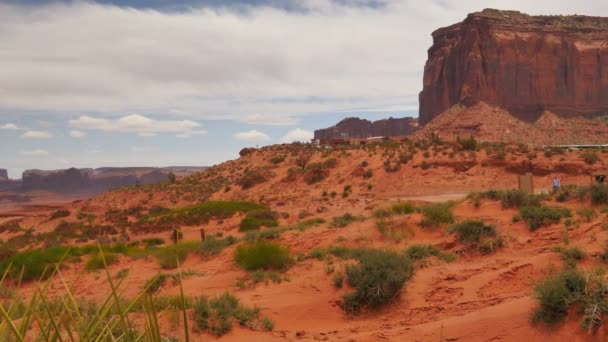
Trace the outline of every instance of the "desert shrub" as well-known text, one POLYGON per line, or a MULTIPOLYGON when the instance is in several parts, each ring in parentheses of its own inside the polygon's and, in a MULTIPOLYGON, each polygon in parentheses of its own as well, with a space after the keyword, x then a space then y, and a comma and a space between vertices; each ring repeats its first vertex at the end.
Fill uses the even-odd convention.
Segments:
POLYGON ((567 248, 557 246, 554 249, 554 251, 562 254, 562 258, 564 262, 567 267, 575 267, 577 262, 582 260, 586 257, 586 253, 579 247, 575 246, 567 248))
POLYGON ((412 203, 408 202, 400 202, 391 206, 391 211, 396 214, 400 215, 404 215, 413 213, 416 209, 416 208, 412 203))
POLYGON ((541 227, 550 225, 555 223, 559 223, 562 217, 571 217, 569 209, 565 208, 554 207, 540 206, 527 206, 520 208, 521 216, 527 223, 531 231, 533 231, 541 227))
POLYGON ((7 272, 10 277, 17 280, 28 281, 42 279, 46 279, 53 274, 53 267, 71 255, 68 247, 61 246, 41 249, 35 249, 21 252, 7 259, 0 264, 0 274, 7 272))
POLYGON ((353 215, 349 213, 346 213, 346 214, 332 218, 331 227, 338 228, 342 228, 347 226, 355 222, 360 221, 363 219, 361 217, 353 215))
POLYGON ((327 170, 320 167, 316 167, 314 168, 310 168, 304 173, 303 178, 306 183, 310 185, 313 184, 317 183, 325 179, 329 174, 327 170))
POLYGON ((347 282, 355 289, 355 292, 344 295, 344 310, 349 313, 357 313, 362 309, 366 307, 375 308, 388 303, 396 297, 406 282, 413 274, 413 268, 410 259, 402 255, 389 251, 371 250, 362 254, 359 259, 359 263, 355 265, 347 265, 345 270, 347 282))
POLYGON ((474 246, 483 254, 490 254, 503 246, 503 239, 497 233, 494 226, 485 224, 483 221, 477 220, 468 220, 457 223, 451 226, 447 231, 451 234, 456 234, 459 241, 474 246))
POLYGON ((287 267, 291 262, 288 248, 275 243, 264 240, 258 240, 260 241, 253 242, 238 246, 234 254, 235 262, 241 267, 247 270, 270 269, 278 270, 287 267))
POLYGON ((103 269, 107 265, 115 264, 118 260, 118 256, 113 253, 103 253, 103 256, 101 253, 97 253, 90 258, 86 264, 85 268, 90 271, 94 270, 103 269), (105 266, 104 263, 104 258, 105 260, 105 266))
POLYGON ((326 259, 327 255, 327 251, 324 249, 320 247, 314 247, 308 254, 308 258, 314 258, 319 260, 323 260, 326 259))
POLYGON ((173 209, 161 213, 157 215, 151 215, 142 217, 138 223, 138 225, 154 224, 155 225, 170 227, 180 224, 187 225, 197 225, 205 223, 212 219, 225 219, 231 217, 239 212, 247 213, 256 210, 269 210, 266 206, 252 202, 236 201, 208 201, 201 204, 173 209))
POLYGON ((200 244, 196 250, 196 253, 202 256, 207 257, 220 254, 225 248, 236 243, 237 239, 232 236, 228 236, 222 239, 211 236, 209 236, 200 244))
POLYGON ((402 163, 398 162, 393 163, 390 159, 386 159, 383 164, 384 168, 387 173, 391 173, 399 171, 401 168, 401 164, 402 163))
POLYGON ((434 227, 439 225, 452 223, 454 219, 451 209, 452 203, 438 203, 427 205, 421 208, 421 210, 424 216, 423 220, 421 222, 422 227, 434 227))
POLYGON ((431 245, 419 244, 409 246, 404 252, 404 255, 413 261, 420 261, 432 256, 436 257, 447 262, 455 261, 455 256, 450 253, 443 252, 437 248, 431 245))
POLYGON ((241 304, 238 298, 227 292, 214 298, 201 297, 194 302, 193 318, 195 325, 195 330, 202 331, 209 331, 212 335, 221 336, 232 330, 233 321, 237 321, 239 325, 248 327, 251 329, 258 329, 273 330, 274 324, 270 320, 261 318, 259 308, 249 308, 241 304))
POLYGON ((540 282, 534 289, 535 297, 538 301, 539 305, 533 315, 533 322, 542 322, 548 324, 553 324, 558 322, 567 315, 569 305, 579 300, 581 294, 584 290, 586 286, 585 277, 574 269, 569 269, 549 276, 540 282))
POLYGON ((467 220, 455 224, 449 227, 448 232, 451 234, 456 234, 459 241, 465 243, 474 244, 478 244, 482 238, 487 237, 492 237, 496 236, 495 226, 485 224, 483 221, 477 220, 467 220))
POLYGON ((592 219, 597 216, 597 215, 594 209, 592 208, 581 208, 576 211, 578 215, 584 217, 586 222, 591 222, 592 219))
POLYGON ((70 215, 70 211, 69 210, 61 209, 56 211, 50 216, 50 220, 59 219, 57 218, 62 218, 66 217, 70 215))
POLYGON ((591 199, 592 203, 596 205, 608 203, 608 185, 602 184, 596 184, 598 185, 593 185, 590 187, 590 191, 591 199))
POLYGON ((342 272, 335 272, 333 276, 333 285, 337 288, 342 288, 344 279, 344 273, 342 272))
POLYGON ((371 179, 369 178, 373 177, 373 171, 371 169, 367 169, 369 170, 366 170, 363 174, 364 179, 371 179))
POLYGON ((179 264, 183 263, 189 253, 197 249, 200 243, 197 242, 181 242, 176 244, 157 249, 155 253, 157 260, 162 268, 166 269, 170 269, 177 268, 179 264))
POLYGON ((276 165, 281 163, 285 160, 285 156, 277 156, 279 157, 274 157, 270 159, 270 161, 271 163, 276 165))
POLYGON ((239 226, 239 231, 247 231, 260 229, 262 227, 274 227, 278 226, 277 218, 275 213, 269 210, 263 209, 261 210, 254 210, 247 213, 245 219, 244 217, 239 226))
POLYGON ((478 142, 473 136, 469 136, 469 138, 461 138, 458 136, 456 140, 456 142, 460 145, 462 149, 467 150, 473 151, 477 150, 478 144, 478 142))
POLYGON ((595 151, 586 151, 582 153, 581 152, 581 157, 584 161, 585 163, 590 164, 594 164, 599 161, 599 157, 595 151))
POLYGON ((166 281, 170 276, 166 274, 157 274, 151 278, 146 281, 144 285, 144 288, 147 293, 152 294, 158 292, 163 285, 164 285, 166 281))
POLYGON ((236 184, 240 185, 243 189, 248 189, 258 184, 260 184, 266 181, 266 176, 259 170, 249 170, 245 172, 245 173, 240 179, 236 181, 236 184))
POLYGON ((149 248, 165 244, 165 240, 161 238, 147 238, 149 239, 144 239, 141 241, 145 243, 147 248, 149 248))

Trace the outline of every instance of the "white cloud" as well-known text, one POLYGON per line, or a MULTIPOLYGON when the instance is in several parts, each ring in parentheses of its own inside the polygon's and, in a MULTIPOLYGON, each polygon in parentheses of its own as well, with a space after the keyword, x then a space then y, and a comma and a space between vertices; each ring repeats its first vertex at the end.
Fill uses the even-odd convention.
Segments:
POLYGON ((234 135, 235 139, 243 141, 249 141, 253 142, 262 141, 267 141, 271 139, 268 135, 262 132, 255 130, 249 130, 251 131, 241 132, 237 133, 234 135))
POLYGON ((298 128, 295 129, 290 131, 280 140, 284 143, 301 142, 310 142, 313 137, 314 137, 314 133, 310 131, 305 130, 298 128))
POLYGON ((423 69, 433 30, 463 20, 467 14, 488 7, 519 10, 535 14, 580 14, 608 16, 608 2, 593 0, 564 1, 544 0, 471 0, 467 1, 445 0, 425 1, 397 0, 378 0, 387 5, 374 8, 356 5, 366 1, 302 0, 296 2, 303 12, 292 12, 266 6, 251 6, 246 11, 197 8, 171 13, 99 4, 91 1, 57 2, 41 5, 0 4, 0 38, 3 52, 0 56, 0 110, 40 111, 71 114, 94 110, 99 117, 108 117, 124 112, 165 114, 172 113, 195 120, 225 119, 276 125, 290 123, 305 115, 328 112, 405 111, 418 107, 417 95, 421 89, 423 69))
POLYGON ((27 156, 36 156, 38 157, 47 156, 49 155, 48 151, 40 149, 34 149, 36 150, 21 151, 21 154, 27 156))
POLYGON ((201 124, 190 120, 159 120, 151 119, 141 115, 129 115, 114 120, 102 118, 96 118, 88 116, 81 116, 77 119, 69 120, 69 125, 72 127, 87 130, 97 130, 111 132, 136 133, 141 136, 154 136, 159 133, 196 134, 201 131, 196 130, 201 124))
POLYGON ((76 138, 81 138, 85 136, 87 134, 81 131, 75 130, 71 130, 69 133, 70 136, 76 138))
POLYGON ((149 146, 132 146, 131 149, 132 152, 150 152, 154 150, 154 148, 149 146))
POLYGON ((181 138, 189 138, 194 135, 204 135, 208 133, 206 130, 197 130, 195 131, 190 131, 182 133, 176 134, 176 137, 181 138))
POLYGON ((21 135, 22 138, 33 139, 47 139, 52 137, 52 134, 46 131, 38 131, 30 130, 32 131, 27 131, 21 135))
POLYGON ((5 130, 17 130, 19 129, 16 125, 11 123, 7 123, 7 124, 2 125, 1 124, 0 129, 5 130))

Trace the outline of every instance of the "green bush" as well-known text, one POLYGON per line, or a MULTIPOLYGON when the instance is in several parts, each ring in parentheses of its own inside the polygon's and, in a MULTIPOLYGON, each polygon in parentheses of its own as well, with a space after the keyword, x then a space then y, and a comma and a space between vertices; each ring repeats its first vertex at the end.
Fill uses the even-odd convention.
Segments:
POLYGON ((170 269, 177 268, 179 263, 180 265, 186 258, 188 254, 192 252, 198 248, 200 244, 197 242, 180 242, 180 243, 157 249, 155 253, 157 259, 162 268, 166 269, 170 269))
POLYGON ((429 257, 433 256, 448 262, 454 261, 456 258, 453 254, 449 253, 443 252, 437 248, 431 245, 417 244, 408 247, 404 252, 405 256, 414 261, 419 260, 423 260, 429 257))
POLYGON ((116 263, 118 259, 117 255, 113 253, 104 253, 103 255, 100 253, 96 253, 98 254, 93 255, 86 264, 85 268, 90 271, 92 270, 96 270, 105 268, 104 261, 105 260, 106 265, 110 265, 116 263))
POLYGON ((460 144, 462 148, 462 149, 467 150, 473 151, 477 150, 478 144, 477 140, 472 136, 469 136, 469 138, 461 138, 458 136, 456 140, 458 144, 460 144))
POLYGON ((272 330, 274 326, 273 322, 268 319, 264 319, 260 317, 260 310, 257 308, 249 308, 241 304, 238 298, 228 292, 213 298, 201 297, 194 302, 194 308, 193 317, 195 325, 195 329, 199 331, 208 331, 214 335, 221 336, 232 330, 233 321, 237 321, 239 325, 251 328, 261 328, 267 330, 272 330))
POLYGON ((69 247, 62 246, 40 249, 30 250, 18 253, 12 257, 7 259, 0 264, 0 273, 3 274, 8 271, 8 275, 13 279, 17 280, 28 281, 42 279, 46 279, 51 276, 54 270, 54 266, 58 264, 66 258, 70 256, 71 252, 69 247))
POLYGON ((372 250, 362 254, 357 265, 347 265, 345 270, 347 282, 355 289, 355 292, 344 295, 344 310, 349 313, 357 313, 362 309, 366 307, 375 308, 388 303, 396 297, 406 282, 413 274, 413 269, 411 261, 406 257, 390 251, 372 250))
POLYGON ((583 208, 576 211, 578 215, 584 217, 586 222, 591 222, 592 219, 597 216, 597 215, 594 209, 592 208, 583 208))
POLYGON ((260 210, 255 210, 248 212, 245 218, 244 217, 239 226, 239 230, 242 231, 258 230, 262 227, 274 227, 278 226, 277 218, 275 213, 274 213, 269 210, 264 209, 260 210))
POLYGON ((252 202, 236 201, 208 201, 201 204, 161 211, 157 214, 151 214, 140 219, 136 224, 143 226, 152 224, 164 228, 179 225, 198 225, 206 223, 212 219, 227 219, 240 212, 245 213, 256 210, 269 210, 266 206, 252 202))
POLYGON ((562 257, 565 263, 566 267, 570 267, 572 268, 576 267, 576 262, 583 260, 586 256, 586 254, 579 246, 575 246, 568 248, 558 247, 554 247, 554 251, 562 254, 562 257))
POLYGON ((527 206, 520 208, 521 216, 527 223, 531 231, 533 231, 541 227, 550 225, 555 223, 559 223, 562 217, 571 217, 569 209, 565 208, 554 207, 540 206, 527 206))
POLYGON ((270 269, 280 270, 286 268, 292 261, 289 255, 289 248, 264 240, 260 240, 258 241, 238 246, 235 252, 234 257, 237 264, 241 267, 247 270, 270 269))
POLYGON ((503 208, 518 208, 522 206, 538 206, 541 204, 541 200, 545 199, 545 195, 528 194, 518 189, 513 189, 511 190, 489 190, 484 192, 471 194, 467 197, 472 198, 485 198, 493 200, 500 200, 503 208))
POLYGON ((608 203, 608 185, 602 184, 599 184, 591 186, 590 191, 592 203, 596 205, 608 203))
POLYGON ((435 227, 444 224, 450 224, 455 220, 451 211, 452 203, 437 203, 427 205, 421 208, 421 210, 424 216, 423 220, 421 222, 422 227, 435 227))
POLYGON ((331 227, 338 228, 342 228, 347 226, 355 222, 360 221, 363 219, 361 217, 355 216, 349 213, 346 213, 346 214, 332 218, 331 227))
POLYGON ((209 236, 200 244, 196 250, 196 253, 202 256, 207 257, 220 254, 225 248, 236 243, 237 239, 232 236, 228 236, 222 239, 211 236, 209 236))
POLYGON ((412 203, 406 202, 400 202, 396 204, 394 204, 391 208, 392 212, 396 214, 402 215, 409 214, 413 213, 416 209, 416 208, 412 203))
POLYGON ((336 272, 333 276, 333 285, 337 288, 342 288, 344 279, 344 273, 340 272, 336 272))
POLYGON ((599 157, 595 151, 586 151, 580 154, 585 163, 590 164, 594 164, 599 161, 599 157))
POLYGON ((580 294, 584 291, 586 284, 585 278, 577 271, 572 268, 554 275, 550 275, 538 284, 534 289, 535 297, 539 301, 539 306, 533 315, 533 322, 542 322, 548 324, 553 324, 558 322, 567 315, 569 305, 579 300, 580 294))
POLYGON ((149 238, 147 239, 146 239, 141 240, 145 243, 147 248, 149 248, 165 244, 165 240, 161 238, 149 238))
POLYGON ((243 189, 247 189, 251 188, 256 185, 265 182, 267 179, 265 175, 259 170, 250 170, 245 172, 245 173, 240 179, 236 181, 236 184, 240 185, 243 189))
POLYGON ((464 243, 477 244, 485 237, 492 237, 496 236, 495 226, 485 224, 483 221, 477 220, 466 220, 453 225, 448 229, 449 233, 457 235, 458 240, 464 243))

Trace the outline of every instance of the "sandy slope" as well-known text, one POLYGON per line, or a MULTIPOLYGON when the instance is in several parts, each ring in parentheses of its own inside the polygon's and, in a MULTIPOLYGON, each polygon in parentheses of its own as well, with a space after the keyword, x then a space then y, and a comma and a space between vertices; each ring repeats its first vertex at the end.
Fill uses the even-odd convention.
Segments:
MULTIPOLYGON (((277 324, 274 332, 266 333, 237 328, 220 339, 228 341, 306 341, 319 340, 352 341, 511 341, 518 340, 541 341, 602 341, 608 338, 607 332, 602 328, 594 335, 588 335, 578 327, 580 316, 573 312, 566 322, 551 329, 530 324, 530 317, 535 304, 532 294, 533 285, 547 273, 551 266, 561 267, 560 257, 551 247, 563 243, 564 234, 568 234, 570 243, 584 249, 590 255, 580 266, 590 268, 601 265, 595 256, 602 250, 608 235, 601 227, 608 217, 602 213, 590 222, 582 222, 578 228, 567 229, 562 222, 531 233, 524 222, 512 223, 513 209, 503 210, 498 202, 483 200, 477 209, 470 200, 464 200, 453 208, 456 219, 478 218, 495 225, 505 238, 505 247, 488 257, 466 249, 441 229, 425 230, 419 226, 420 214, 396 217, 394 223, 413 234, 399 242, 381 236, 371 215, 373 209, 384 207, 398 200, 435 201, 458 199, 470 191, 494 188, 505 189, 517 186, 516 171, 527 158, 523 153, 509 153, 504 161, 497 162, 480 150, 472 163, 468 156, 450 158, 441 154, 425 159, 420 153, 398 172, 386 173, 381 165, 385 157, 379 151, 355 150, 331 153, 338 159, 338 165, 329 171, 328 179, 310 186, 299 179, 293 182, 283 181, 288 168, 293 166, 292 157, 270 170, 273 176, 267 181, 245 191, 234 185, 230 191, 217 191, 211 198, 224 200, 233 199, 260 200, 280 212, 288 213, 289 217, 280 220, 284 225, 297 223, 300 211, 306 210, 314 217, 330 218, 348 212, 368 217, 365 221, 352 224, 344 228, 332 228, 327 224, 300 232, 296 230, 284 233, 278 241, 290 247, 293 253, 305 253, 318 246, 341 245, 378 248, 401 249, 413 244, 428 243, 457 254, 459 259, 451 263, 431 259, 427 266, 419 269, 394 303, 377 311, 364 313, 356 317, 347 317, 340 308, 341 295, 350 290, 333 288, 332 275, 325 272, 327 262, 310 259, 297 263, 284 274, 288 281, 258 285, 244 289, 235 288, 235 281, 246 276, 232 261, 233 245, 219 255, 204 261, 192 254, 183 265, 183 269, 196 272, 184 280, 185 293, 190 296, 212 295, 231 290, 245 303, 258 306, 277 324), (374 176, 368 180, 352 173, 365 159, 374 176), (353 193, 347 198, 340 197, 345 185, 352 185, 353 193), (335 198, 323 199, 322 191, 339 193, 335 198), (437 166, 424 170, 419 166, 426 160, 437 166)), ((565 184, 588 184, 590 171, 602 169, 606 159, 594 165, 585 164, 577 153, 545 158, 540 151, 534 160, 535 184, 545 188, 553 174, 561 175, 565 184)), ((148 204, 182 205, 194 202, 181 197, 174 199, 170 188, 150 194, 136 189, 108 193, 91 200, 67 205, 73 214, 84 208, 101 216, 108 207, 128 208, 148 198, 148 204)), ((93 300, 101 300, 110 292, 103 283, 104 273, 83 273, 83 264, 76 263, 62 271, 68 283, 75 283, 74 294, 93 300)), ((140 291, 143 283, 162 270, 153 259, 132 260, 122 256, 119 263, 110 267, 112 275, 124 268, 131 269, 123 284, 126 296, 133 296, 140 291)), ((277 147, 217 166, 218 172, 228 178, 238 166, 251 168, 267 166, 269 157, 290 153, 277 147)), ((56 223, 46 220, 55 208, 38 208, 5 215, 4 220, 25 216, 24 222, 41 231, 51 231, 56 223)), ((206 228, 209 235, 218 232, 238 236, 238 218, 223 221, 212 221, 206 228)), ((198 239, 198 227, 184 227, 185 239, 198 239)), ((161 289, 160 295, 179 293, 178 287, 170 282, 161 289)), ((165 324, 166 335, 180 335, 180 329, 165 324)), ((573 201, 563 204, 574 210, 590 204, 573 201)), ((50 292, 62 293, 62 282, 54 280, 50 292)), ((167 233, 132 236, 134 240, 152 236, 167 238, 167 233)), ((208 340, 210 335, 194 333, 194 341, 208 340)), ((35 284, 23 285, 27 294, 34 291, 35 284)), ((345 263, 335 259, 334 267, 338 271, 345 263)), ((317 152, 311 161, 323 160, 322 153, 317 152)))

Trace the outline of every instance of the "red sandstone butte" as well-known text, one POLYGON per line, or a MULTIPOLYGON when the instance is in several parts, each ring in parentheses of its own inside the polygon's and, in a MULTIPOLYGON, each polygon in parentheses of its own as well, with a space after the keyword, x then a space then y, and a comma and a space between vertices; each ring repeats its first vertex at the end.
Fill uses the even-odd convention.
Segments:
POLYGON ((581 16, 532 16, 513 11, 486 10, 468 15, 463 22, 433 31, 433 44, 429 51, 424 73, 424 87, 420 95, 420 123, 425 124, 455 104, 470 104, 482 101, 505 109, 518 118, 533 122, 544 110, 568 117, 608 112, 608 18, 581 16))

